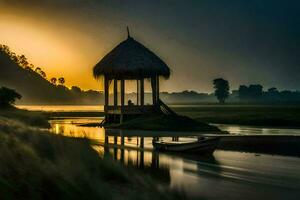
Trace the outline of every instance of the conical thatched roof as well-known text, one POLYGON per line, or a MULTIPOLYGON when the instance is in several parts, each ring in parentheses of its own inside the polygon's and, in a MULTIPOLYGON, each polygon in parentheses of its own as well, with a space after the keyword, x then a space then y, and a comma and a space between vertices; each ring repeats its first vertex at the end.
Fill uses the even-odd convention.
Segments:
POLYGON ((151 51, 140 43, 133 39, 133 38, 129 36, 126 40, 122 42, 118 45, 110 52, 94 67, 93 72, 95 78, 98 78, 104 75, 109 77, 111 79, 130 79, 147 78, 158 75, 167 78, 170 76, 170 70, 168 66, 157 56, 151 51))

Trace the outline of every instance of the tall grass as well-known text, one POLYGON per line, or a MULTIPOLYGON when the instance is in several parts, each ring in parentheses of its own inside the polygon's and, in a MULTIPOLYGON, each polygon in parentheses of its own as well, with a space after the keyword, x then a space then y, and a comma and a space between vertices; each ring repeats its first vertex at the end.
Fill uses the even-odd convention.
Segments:
POLYGON ((69 138, 59 135, 55 135, 39 129, 31 127, 15 120, 0 117, 0 189, 1 199, 177 199, 181 197, 162 187, 158 187, 150 177, 141 174, 130 169, 126 169, 108 158, 101 158, 94 149, 92 149, 87 139, 69 138))
POLYGON ((11 107, 7 108, 0 108, 0 116, 7 118, 16 120, 21 122, 27 125, 32 126, 43 128, 49 128, 50 126, 48 122, 48 118, 45 113, 36 111, 30 111, 14 108, 16 107, 11 107))

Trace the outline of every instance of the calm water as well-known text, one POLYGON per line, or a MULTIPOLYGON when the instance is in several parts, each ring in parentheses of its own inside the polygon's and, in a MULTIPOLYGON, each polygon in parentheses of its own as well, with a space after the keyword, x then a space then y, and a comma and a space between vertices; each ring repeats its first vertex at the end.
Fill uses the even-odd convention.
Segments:
MULTIPOLYGON (((104 106, 102 105, 18 105, 17 107, 24 109, 35 111, 80 111, 84 112, 91 111, 104 111, 104 106)), ((169 106, 175 108, 183 108, 190 107, 188 108, 207 107, 211 107, 213 108, 218 107, 222 107, 225 105, 213 105, 207 104, 209 105, 201 104, 173 104, 169 106)), ((226 105, 226 107, 248 107, 252 105, 250 105, 226 105)), ((268 105, 261 105, 262 107, 266 107, 268 105)), ((255 107, 259 106, 260 105, 255 105, 255 107)))
POLYGON ((92 106, 88 105, 84 106, 72 105, 53 105, 55 106, 49 105, 17 105, 17 107, 21 109, 25 109, 33 111, 54 111, 58 112, 63 111, 78 111, 83 112, 98 111, 102 111, 104 110, 104 106, 102 105, 96 105, 92 106))
MULTIPOLYGON (((144 138, 145 151, 140 151, 136 146, 141 143, 140 138, 134 137, 125 137, 125 148, 120 149, 116 147, 105 148, 101 145, 94 146, 101 156, 111 156, 120 163, 138 168, 151 175, 152 177, 173 188, 184 191, 188 196, 197 198, 202 197, 209 199, 300 199, 300 158, 264 155, 257 155, 250 153, 245 153, 226 151, 216 151, 212 157, 208 158, 202 158, 197 156, 160 153, 152 151, 152 138, 144 138)), ((101 144, 105 143, 105 130, 101 128, 80 127, 76 126, 83 123, 98 122, 103 118, 73 118, 71 119, 58 119, 50 121, 52 126, 51 130, 55 133, 73 137, 87 137, 101 144)), ((257 132, 257 128, 250 129, 245 127, 227 126, 222 126, 220 128, 234 130, 238 133, 244 133, 248 134, 252 131, 257 132)), ((115 136, 108 136, 110 143, 114 143, 115 136)), ((121 138, 116 138, 117 143, 121 145, 121 138)))
POLYGON ((300 135, 300 129, 296 129, 278 128, 263 127, 247 126, 222 124, 214 124, 224 131, 227 131, 231 133, 231 134, 248 135, 260 134, 269 135, 300 135))

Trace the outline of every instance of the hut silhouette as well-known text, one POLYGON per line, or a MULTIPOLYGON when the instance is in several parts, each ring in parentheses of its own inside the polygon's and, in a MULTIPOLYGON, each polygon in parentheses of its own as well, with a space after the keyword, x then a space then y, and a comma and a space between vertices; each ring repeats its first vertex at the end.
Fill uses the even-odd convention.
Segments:
POLYGON ((98 62, 93 69, 93 76, 97 79, 104 77, 104 85, 105 103, 104 107, 105 115, 105 122, 110 123, 121 123, 126 120, 144 114, 149 114, 162 112, 169 113, 173 113, 159 98, 159 77, 169 78, 170 74, 170 70, 164 61, 163 61, 150 50, 134 39, 130 36, 128 27, 127 26, 128 38, 118 45, 98 62), (137 100, 136 105, 125 105, 125 84, 126 80, 136 80, 137 84, 137 100), (152 105, 144 105, 144 79, 151 79, 152 97, 153 102, 152 105), (113 81, 113 105, 109 105, 109 88, 112 84, 113 81), (118 86, 120 84, 121 103, 118 102, 118 86))

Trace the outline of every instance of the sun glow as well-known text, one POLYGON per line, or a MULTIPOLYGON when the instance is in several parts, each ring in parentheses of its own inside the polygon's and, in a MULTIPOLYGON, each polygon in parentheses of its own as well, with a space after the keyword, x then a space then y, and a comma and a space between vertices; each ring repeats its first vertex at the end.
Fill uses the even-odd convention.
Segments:
POLYGON ((99 84, 92 78, 92 68, 96 61, 90 55, 86 54, 86 50, 82 50, 79 46, 83 44, 75 37, 71 39, 66 38, 66 31, 52 30, 34 21, 7 14, 1 14, 0 19, 0 25, 1 29, 0 34, 0 44, 8 45, 12 51, 19 55, 24 54, 27 58, 29 62, 35 65, 35 67, 41 67, 46 73, 47 79, 51 79, 53 77, 64 77, 66 80, 66 86, 77 85, 84 89, 98 88, 99 84))

